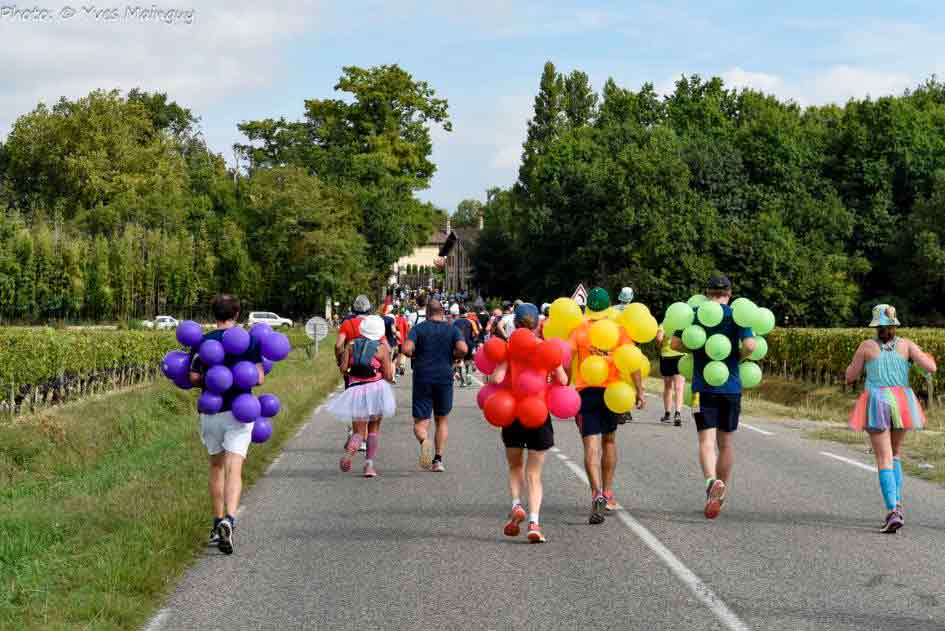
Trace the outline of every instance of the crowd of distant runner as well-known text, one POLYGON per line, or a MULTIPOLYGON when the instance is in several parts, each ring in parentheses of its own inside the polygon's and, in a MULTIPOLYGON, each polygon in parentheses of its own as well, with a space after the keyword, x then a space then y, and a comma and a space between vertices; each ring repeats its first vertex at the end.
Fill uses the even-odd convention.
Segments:
MULTIPOLYGON (((481 300, 470 302, 466 292, 452 295, 395 291, 376 307, 365 294, 355 298, 347 315, 337 323, 335 353, 345 390, 330 400, 326 410, 346 424, 347 432, 339 462, 340 471, 349 472, 359 452, 364 452, 362 476, 376 478, 382 420, 396 414, 395 384, 410 368, 413 427, 420 469, 443 474, 455 386, 464 388, 502 382, 509 367, 503 363, 489 376, 477 372, 473 359, 476 349, 493 337, 508 341, 516 329, 527 329, 542 339, 551 304, 536 305, 518 299, 489 310, 481 300)), ((870 325, 877 334, 860 345, 846 373, 847 382, 856 383, 865 372, 865 388, 850 416, 850 428, 868 431, 877 463, 881 493, 887 512, 880 532, 894 533, 904 525, 900 451, 907 430, 921 429, 926 421, 920 404, 908 381, 912 364, 930 373, 936 371, 936 361, 913 342, 896 334, 899 323, 893 306, 876 305, 870 325)), ((736 350, 726 360, 730 377, 720 385, 711 385, 702 378, 703 369, 710 360, 703 349, 693 351, 693 422, 697 430, 700 466, 704 475, 704 517, 715 520, 725 504, 735 465, 735 435, 741 414, 739 363, 754 352, 756 340, 751 328, 736 324, 731 307, 732 283, 723 275, 713 275, 703 288, 706 299, 722 306, 723 319, 705 333, 725 336, 736 350)), ((584 447, 584 463, 590 489, 589 524, 602 524, 607 514, 621 509, 616 497, 617 428, 632 419, 629 413, 617 415, 604 404, 604 388, 582 384, 569 363, 547 374, 548 384, 577 385, 581 407, 574 419, 584 447)), ((527 428, 517 420, 500 431, 506 457, 511 507, 501 529, 507 537, 519 536, 524 522, 529 543, 546 542, 540 519, 544 455, 554 444, 554 430, 550 415, 542 426, 527 428)), ((211 492, 215 516, 211 542, 232 553, 235 508, 239 501, 239 471, 248 443, 228 439, 227 431, 242 431, 243 424, 226 421, 217 438, 204 440, 211 458, 211 492), (221 453, 234 459, 224 472, 221 453)), ((663 388, 661 424, 683 425, 683 381, 678 363, 686 350, 679 331, 660 328, 656 338, 663 388)), ((635 300, 632 288, 623 287, 612 305, 609 292, 599 287, 591 289, 582 308, 585 320, 592 322, 612 316, 635 300)), ((237 326, 238 302, 235 312, 232 305, 214 305, 219 330, 237 326)), ((646 406, 643 380, 635 373, 638 409, 646 406)), ((606 355, 608 351, 587 346, 575 353, 585 353, 606 355)))

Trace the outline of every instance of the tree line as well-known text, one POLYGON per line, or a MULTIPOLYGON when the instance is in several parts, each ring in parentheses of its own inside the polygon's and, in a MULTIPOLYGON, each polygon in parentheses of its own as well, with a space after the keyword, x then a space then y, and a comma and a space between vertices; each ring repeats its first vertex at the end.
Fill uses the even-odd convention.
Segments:
POLYGON ((395 260, 426 240, 444 213, 414 197, 433 177, 431 125, 449 128, 448 103, 398 65, 367 68, 345 67, 335 90, 346 94, 346 98, 306 100, 302 120, 251 120, 238 125, 247 141, 234 147, 242 165, 232 168, 205 144, 194 112, 159 93, 96 90, 77 100, 62 99, 51 107, 41 104, 16 120, 0 149, 0 317, 7 321, 42 322, 54 319, 126 320, 166 313, 185 316, 206 314, 209 297, 223 290, 241 295, 248 306, 302 316, 322 310, 327 296, 344 297, 382 287, 395 260))
POLYGON ((516 295, 541 301, 571 292, 578 282, 616 289, 629 283, 642 301, 660 308, 695 292, 713 270, 730 274, 738 292, 774 309, 782 324, 823 326, 862 323, 873 303, 893 302, 909 324, 941 324, 945 318, 945 87, 934 77, 900 96, 849 100, 846 104, 806 107, 755 91, 729 89, 720 78, 680 77, 672 93, 661 97, 648 82, 635 92, 608 80, 599 94, 593 90, 586 74, 578 70, 563 75, 550 61, 544 67, 527 132, 518 179, 511 188, 489 190, 484 207, 485 225, 474 260, 478 286, 485 295, 516 295))

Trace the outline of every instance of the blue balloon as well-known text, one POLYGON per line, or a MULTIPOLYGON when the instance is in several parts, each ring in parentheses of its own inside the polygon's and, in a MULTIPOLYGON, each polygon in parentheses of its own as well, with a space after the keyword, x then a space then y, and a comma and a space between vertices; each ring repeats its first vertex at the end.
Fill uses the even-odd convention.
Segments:
POLYGON ((190 320, 180 322, 176 329, 176 338, 182 345, 190 347, 196 347, 200 345, 203 338, 203 328, 197 323, 190 320))
POLYGON ((262 339, 261 346, 261 350, 264 357, 274 361, 279 361, 285 358, 291 350, 291 345, 288 339, 284 334, 274 332, 262 339))
POLYGON ((280 412, 281 404, 277 396, 270 394, 262 394, 259 398, 261 409, 261 416, 267 418, 275 417, 280 412))
POLYGON ((210 367, 205 376, 204 381, 207 390, 217 394, 223 394, 233 386, 233 375, 228 367, 220 365, 210 367))
POLYGON ((223 347, 226 353, 233 355, 241 355, 249 349, 251 341, 250 335, 246 330, 239 327, 235 327, 225 331, 222 340, 223 347))
POLYGON ((254 363, 247 361, 240 361, 230 369, 233 375, 233 384, 238 388, 244 390, 249 390, 258 384, 258 369, 254 363))
POLYGON ((199 396, 197 403, 198 411, 203 414, 216 414, 222 409, 223 403, 223 399, 220 395, 207 390, 199 396))
POLYGON ((172 380, 175 385, 179 388, 183 390, 188 390, 194 387, 192 383, 191 383, 189 378, 189 374, 184 374, 177 377, 172 380))
POLYGON ((245 393, 237 396, 233 401, 231 406, 234 417, 241 422, 247 423, 252 422, 260 416, 261 408, 259 401, 253 394, 245 393))
POLYGON ((271 424, 267 419, 263 418, 255 419, 251 437, 253 443, 264 443, 269 439, 273 431, 271 424))
POLYGON ((274 365, 273 361, 267 358, 263 357, 262 362, 263 367, 265 375, 268 375, 271 371, 274 365))
POLYGON ((199 353, 199 357, 206 365, 211 366, 222 364, 225 358, 225 351, 222 344, 216 340, 210 339, 200 344, 199 353))
POLYGON ((268 323, 261 322, 251 326, 250 333, 251 337, 257 340, 257 342, 261 342, 267 336, 274 332, 272 328, 268 323))
POLYGON ((162 373, 171 380, 181 377, 189 373, 190 363, 190 355, 182 351, 170 351, 163 359, 161 365, 162 373))

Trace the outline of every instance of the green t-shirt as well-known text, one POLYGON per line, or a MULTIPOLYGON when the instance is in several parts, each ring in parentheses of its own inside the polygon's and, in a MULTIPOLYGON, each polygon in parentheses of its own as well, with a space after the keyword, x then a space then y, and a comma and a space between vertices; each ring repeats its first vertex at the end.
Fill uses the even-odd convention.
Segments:
POLYGON ((671 343, 673 335, 673 331, 667 332, 662 323, 659 328, 664 334, 664 338, 661 347, 660 353, 661 357, 665 357, 669 358, 683 356, 684 353, 676 351, 671 348, 671 343))

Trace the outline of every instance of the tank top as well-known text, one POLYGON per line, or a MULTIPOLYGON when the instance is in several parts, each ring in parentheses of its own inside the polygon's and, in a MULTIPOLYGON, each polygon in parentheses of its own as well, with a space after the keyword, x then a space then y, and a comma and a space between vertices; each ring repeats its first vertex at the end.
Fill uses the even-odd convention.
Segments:
MULTIPOLYGON (((348 377, 349 388, 351 386, 368 383, 373 383, 383 379, 382 368, 381 363, 376 356, 371 359, 371 365, 374 369, 375 372, 373 376, 369 377, 361 377, 353 375, 349 372, 348 377)), ((354 358, 349 353, 348 366, 349 370, 353 366, 354 358)))
POLYGON ((899 338, 897 337, 886 344, 876 340, 880 347, 880 355, 876 358, 869 361, 865 364, 866 376, 865 388, 900 387, 909 387, 909 362, 900 355, 897 350, 899 338))

